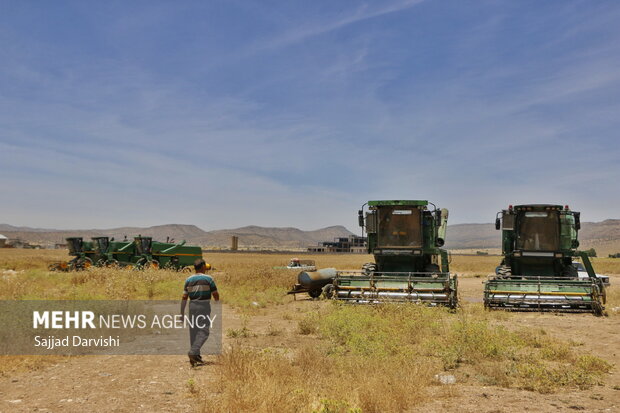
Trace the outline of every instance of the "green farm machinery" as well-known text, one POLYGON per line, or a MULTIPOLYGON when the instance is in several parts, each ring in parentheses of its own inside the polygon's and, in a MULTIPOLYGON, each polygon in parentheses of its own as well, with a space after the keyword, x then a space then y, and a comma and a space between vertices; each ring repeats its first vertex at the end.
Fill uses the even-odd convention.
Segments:
POLYGON ((494 276, 485 283, 484 302, 486 308, 499 308, 512 310, 533 311, 590 312, 599 315, 603 313, 605 301, 605 288, 601 279, 597 278, 587 254, 576 250, 579 245, 578 234, 580 227, 580 213, 570 210, 568 206, 540 204, 510 206, 505 210, 499 212, 496 219, 496 230, 502 229, 502 252, 504 257, 494 276), (580 258, 589 276, 581 279, 573 263, 573 258, 580 258))
POLYGON ((435 306, 440 305, 454 308, 458 305, 456 275, 449 272, 449 262, 447 250, 441 248, 444 244, 448 215, 448 209, 437 209, 433 204, 423 200, 391 200, 387 201, 368 201, 368 211, 364 214, 364 205, 358 213, 359 225, 365 229, 368 236, 367 251, 374 256, 375 262, 364 264, 361 271, 336 271, 332 284, 328 285, 324 288, 326 295, 338 300, 362 303, 405 302, 423 303, 435 306))
POLYGON ((135 254, 135 244, 131 241, 127 240, 121 241, 115 241, 114 238, 110 238, 106 236, 92 238, 96 258, 95 265, 103 267, 123 267, 133 265, 132 260, 135 254))
POLYGON ((51 264, 48 268, 51 271, 78 271, 87 269, 95 263, 96 254, 93 247, 93 243, 89 241, 84 241, 82 237, 70 237, 65 239, 69 250, 69 255, 75 257, 67 262, 63 262, 51 264))
POLYGON ((134 261, 137 268, 165 268, 169 269, 191 271, 195 260, 202 257, 202 249, 198 246, 186 245, 185 240, 180 243, 162 242, 153 241, 151 237, 145 237, 139 236, 134 238, 135 252, 134 261))
POLYGON ((151 237, 138 236, 131 240, 116 241, 112 238, 106 236, 92 237, 92 241, 85 241, 80 237, 72 237, 66 239, 70 255, 75 257, 70 262, 55 263, 49 266, 50 271, 68 271, 83 270, 95 265, 99 267, 132 267, 137 269, 156 268, 163 268, 177 270, 191 271, 194 261, 198 258, 202 258, 202 247, 186 245, 184 241, 180 243, 153 241, 151 237))

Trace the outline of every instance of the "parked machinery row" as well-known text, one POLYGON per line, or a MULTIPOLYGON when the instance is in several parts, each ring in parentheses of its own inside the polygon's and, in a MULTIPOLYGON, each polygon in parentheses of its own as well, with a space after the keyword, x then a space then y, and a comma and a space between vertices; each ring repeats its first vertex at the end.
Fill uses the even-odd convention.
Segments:
MULTIPOLYGON (((457 276, 449 272, 449 255, 442 247, 445 241, 448 213, 446 209, 439 209, 427 201, 400 201, 368 201, 368 212, 359 211, 359 222, 368 234, 368 253, 374 255, 375 262, 364 264, 361 271, 348 271, 332 269, 299 272, 297 284, 290 290, 290 295, 306 291, 313 299, 323 294, 328 298, 358 303, 417 302, 454 308, 458 305, 457 276)), ((603 313, 606 298, 604 281, 596 275, 586 254, 577 251, 580 225, 580 213, 560 205, 532 204, 512 206, 498 214, 495 227, 502 230, 502 247, 503 259, 496 270, 496 275, 485 282, 484 303, 486 308, 531 311, 591 312, 598 315, 603 313), (573 258, 581 258, 588 277, 580 277, 573 263, 573 258)))
POLYGON ((95 237, 86 242, 82 237, 71 237, 66 239, 69 253, 73 258, 67 262, 56 263, 49 266, 50 271, 77 271, 86 269, 92 266, 105 267, 130 267, 138 269, 155 268, 163 268, 181 271, 190 271, 195 260, 202 257, 202 249, 198 246, 186 245, 185 241, 177 243, 153 241, 151 237, 138 236, 131 240, 116 241, 112 238, 106 237, 95 237))

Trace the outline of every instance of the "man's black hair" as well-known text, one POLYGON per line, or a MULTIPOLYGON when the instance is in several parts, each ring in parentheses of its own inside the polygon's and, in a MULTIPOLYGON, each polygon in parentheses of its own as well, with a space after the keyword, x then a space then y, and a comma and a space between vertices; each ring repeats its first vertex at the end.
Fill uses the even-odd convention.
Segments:
POLYGON ((201 269, 202 267, 206 265, 206 262, 201 258, 197 259, 196 259, 194 263, 194 268, 196 271, 201 269))

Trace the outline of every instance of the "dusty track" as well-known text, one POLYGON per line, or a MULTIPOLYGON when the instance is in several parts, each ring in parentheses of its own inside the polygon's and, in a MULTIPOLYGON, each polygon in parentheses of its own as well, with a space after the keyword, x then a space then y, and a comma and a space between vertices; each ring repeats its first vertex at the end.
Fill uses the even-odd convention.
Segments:
MULTIPOLYGON (((200 405, 208 397, 214 377, 213 365, 191 370, 183 356, 95 356, 65 359, 55 365, 36 371, 17 373, 0 378, 0 412, 62 412, 101 411, 130 412, 135 411, 194 412, 202 410, 200 405), (200 397, 191 391, 190 378, 200 392, 200 397)), ((585 391, 563 391, 547 395, 526 391, 457 383, 453 386, 436 386, 431 389, 437 399, 423 407, 424 411, 495 412, 530 411, 620 411, 620 315, 599 318, 584 314, 565 314, 511 313, 503 323, 509 327, 543 328, 549 335, 582 343, 582 348, 602 357, 616 366, 604 385, 585 391)), ((252 334, 243 340, 243 345, 260 348, 294 349, 302 341, 312 342, 315 338, 297 335, 297 319, 290 314, 298 314, 325 304, 300 297, 299 301, 288 301, 283 305, 272 306, 261 310, 251 318, 248 324, 252 334), (278 335, 268 334, 272 330, 280 330, 278 335)), ((482 290, 482 278, 462 278, 460 282, 461 298, 467 302, 480 301, 482 290)), ((243 319, 228 307, 224 308, 224 329, 240 329, 244 324, 243 319)), ((615 277, 611 282, 619 285, 620 277, 615 277)), ((225 346, 234 339, 225 338, 225 346)), ((209 357, 210 362, 215 362, 215 357, 209 357)))

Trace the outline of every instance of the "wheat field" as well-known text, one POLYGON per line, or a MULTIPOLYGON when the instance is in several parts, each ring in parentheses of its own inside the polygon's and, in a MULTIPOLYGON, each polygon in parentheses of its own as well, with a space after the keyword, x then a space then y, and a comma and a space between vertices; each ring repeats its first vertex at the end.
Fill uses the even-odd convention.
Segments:
MULTIPOLYGON (((294 300, 285 293, 296 280, 294 271, 272 268, 286 264, 291 257, 287 254, 213 253, 204 257, 214 268, 212 272, 225 305, 244 320, 242 326, 227 328, 225 351, 215 361, 213 368, 215 395, 195 389, 190 393, 204 411, 311 411, 322 412, 401 411, 422 405, 437 396, 451 397, 452 386, 437 386, 437 374, 448 374, 469 385, 527 390, 541 394, 572 389, 582 390, 603 385, 613 366, 610 362, 583 349, 583 342, 556 338, 540 328, 515 327, 512 321, 519 315, 485 311, 481 303, 465 301, 457 312, 413 305, 380 307, 342 305, 324 301, 294 300)), ((64 251, 0 250, 0 299, 180 299, 185 274, 163 270, 136 271, 117 269, 92 268, 87 271, 64 273, 46 271, 48 264, 66 258, 64 251)), ((452 257, 451 270, 474 282, 493 272, 500 259, 496 256, 456 256, 452 257)), ((356 269, 373 257, 366 255, 343 254, 303 256, 314 260, 320 268, 356 269)), ((63 359, 58 357, 5 357, 0 370, 1 375, 42 368, 63 359)), ((620 259, 594 259, 594 266, 599 273, 620 274, 620 259)), ((614 286, 609 291, 609 307, 620 307, 620 295, 614 286)))

